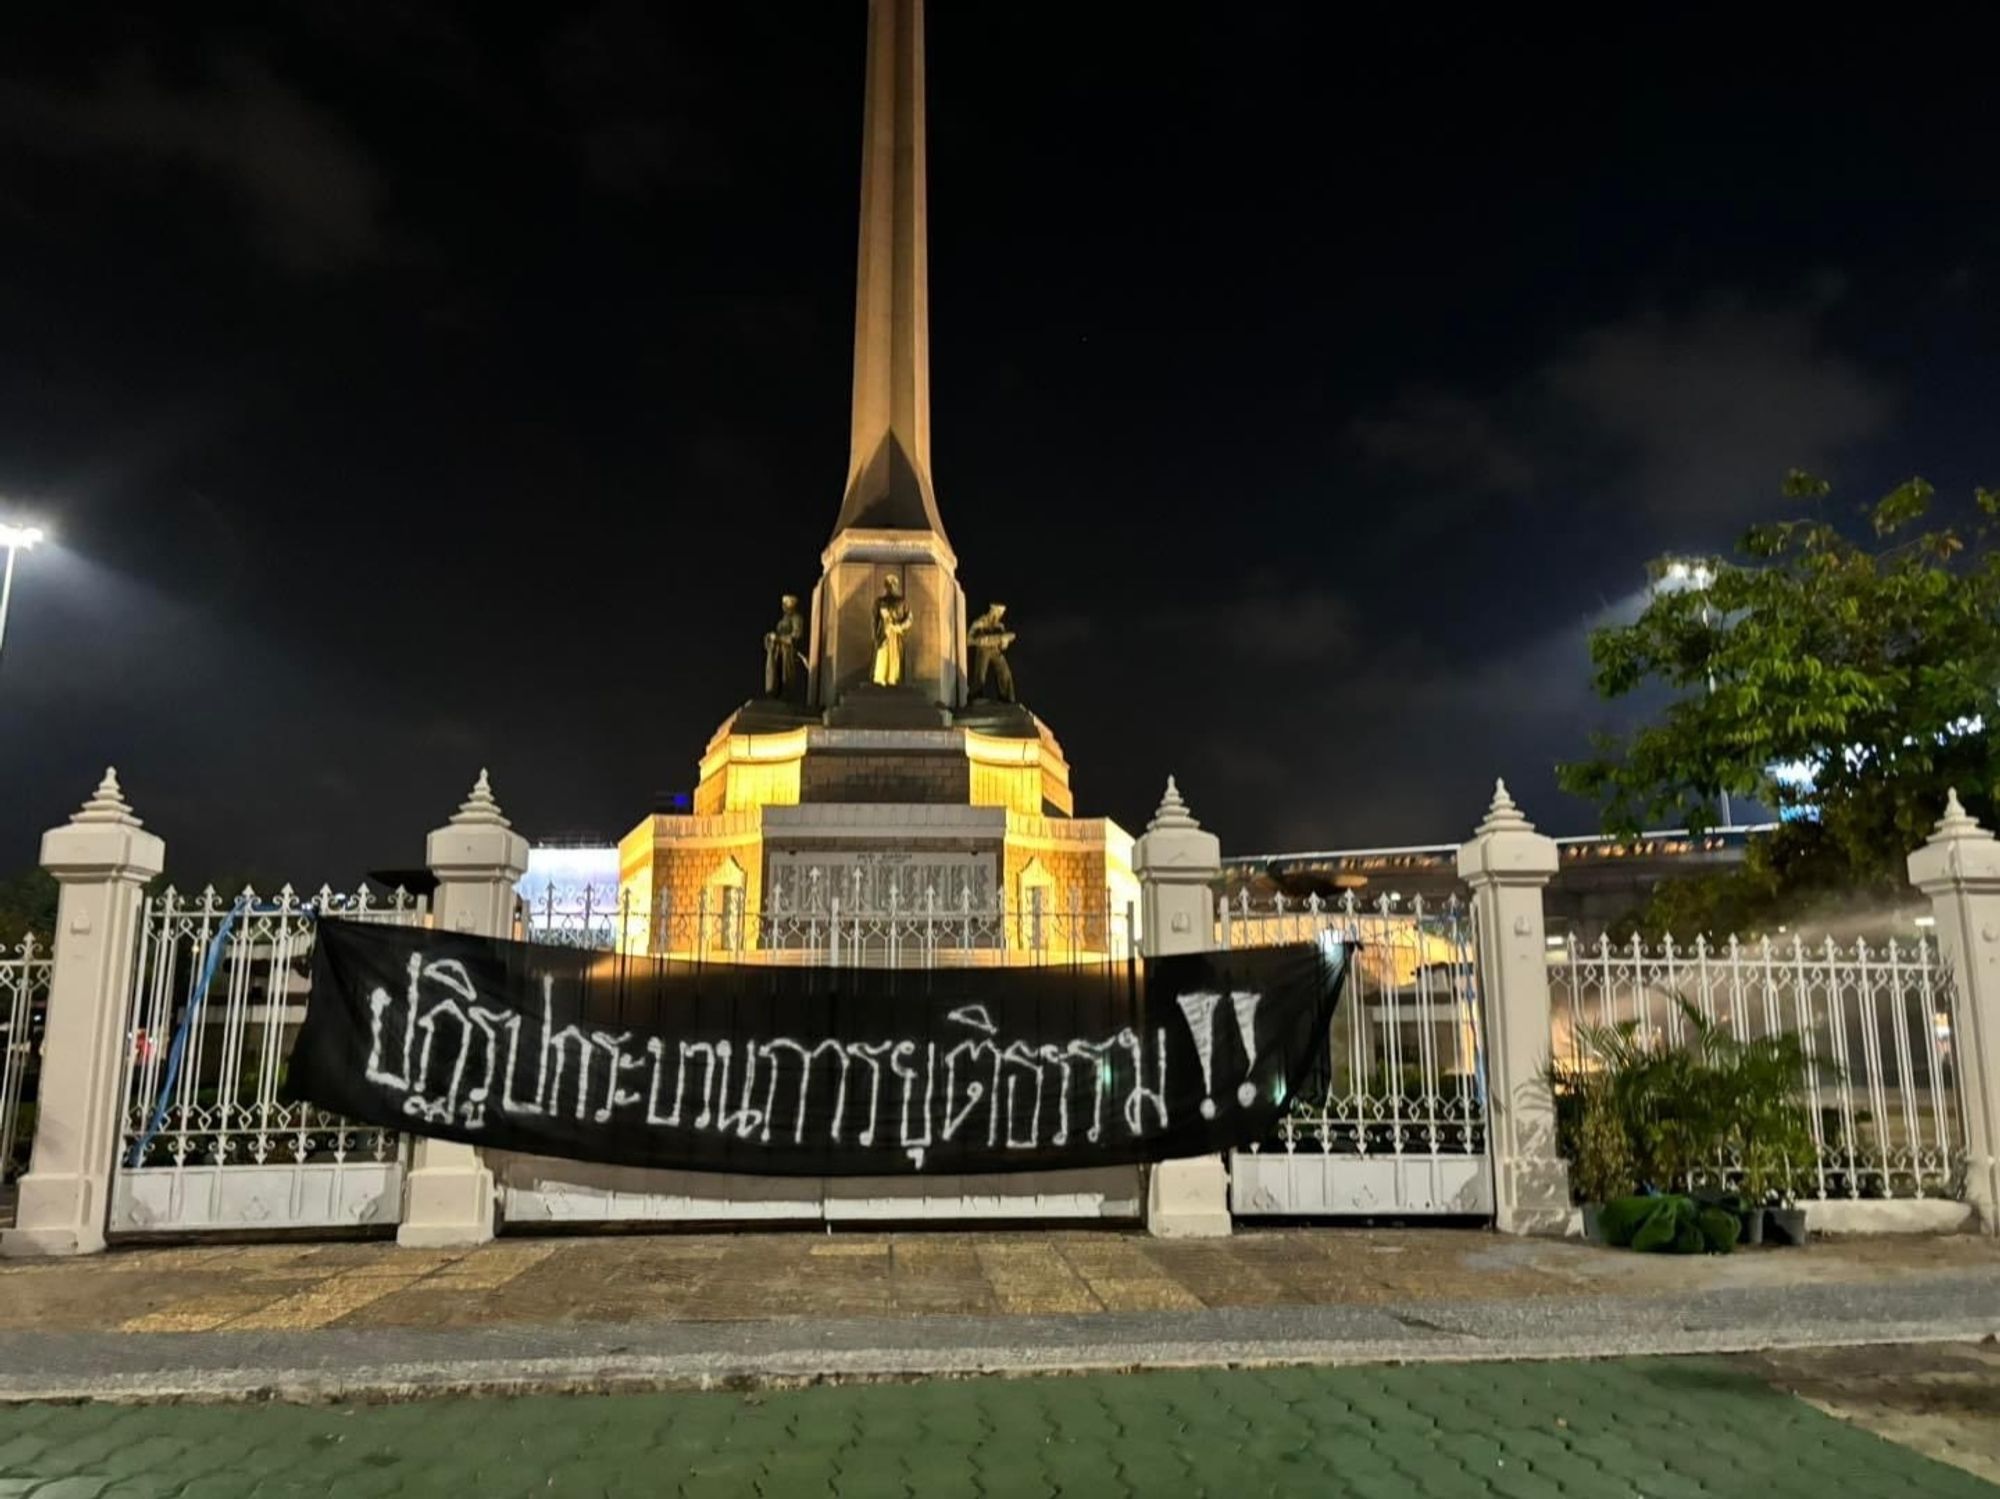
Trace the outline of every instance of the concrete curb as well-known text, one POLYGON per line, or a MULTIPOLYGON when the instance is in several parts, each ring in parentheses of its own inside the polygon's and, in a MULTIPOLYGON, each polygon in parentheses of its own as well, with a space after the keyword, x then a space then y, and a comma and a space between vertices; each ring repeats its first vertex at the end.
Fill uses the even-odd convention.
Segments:
POLYGON ((0 1334, 0 1402, 404 1399, 451 1394, 783 1387, 824 1382, 988 1375, 1017 1376, 1148 1369, 1563 1359, 1974 1340, 2000 1335, 2000 1276, 1915 1278, 1896 1283, 1804 1285, 1779 1291, 1733 1290, 1647 1298, 1551 1297, 1502 1302, 1267 1308, 1059 1317, 960 1317, 521 1326, 442 1331, 332 1329, 302 1334, 0 1334))

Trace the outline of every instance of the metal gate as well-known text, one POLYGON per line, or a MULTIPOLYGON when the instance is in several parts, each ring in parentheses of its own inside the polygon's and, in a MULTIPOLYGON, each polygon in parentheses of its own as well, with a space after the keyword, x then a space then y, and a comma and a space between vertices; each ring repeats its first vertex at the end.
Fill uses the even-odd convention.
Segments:
POLYGON ((1237 1216, 1491 1216, 1493 1208, 1482 1031, 1468 915, 1456 901, 1434 910, 1418 899, 1405 908, 1387 896, 1364 910, 1351 894, 1338 904, 1276 898, 1268 905, 1254 905, 1247 894, 1218 904, 1216 941, 1222 948, 1317 940, 1329 934, 1353 945, 1356 952, 1330 1037, 1328 1066, 1316 1086, 1295 1096, 1272 1141, 1230 1156, 1231 1210, 1237 1216))
POLYGON ((108 1226, 111 1234, 352 1226, 395 1222, 400 1212, 404 1153, 402 1136, 279 1099, 291 1044, 302 1021, 317 915, 415 925, 427 920, 426 903, 399 892, 387 901, 368 894, 299 896, 288 885, 269 901, 248 890, 232 901, 211 889, 189 898, 170 889, 145 903, 127 1022, 119 1158, 114 1174, 108 1226))
MULTIPOLYGON (((741 889, 719 889, 692 909, 649 912, 611 890, 550 892, 523 914, 524 938, 646 955, 747 963, 916 968, 1123 963, 1131 953, 1132 912, 1033 898, 1014 908, 975 902, 969 892, 903 891, 891 880, 882 890, 810 885, 795 905, 750 910, 741 889)), ((511 1225, 680 1221, 1136 1220, 1144 1210, 1141 1174, 1132 1166, 961 1177, 791 1178, 645 1170, 488 1151, 501 1196, 503 1221, 511 1225)))
POLYGON ((36 1080, 43 1031, 45 1027, 51 964, 48 952, 30 935, 11 953, 0 957, 0 1220, 11 1224, 16 1183, 27 1171, 38 1099, 36 1080))

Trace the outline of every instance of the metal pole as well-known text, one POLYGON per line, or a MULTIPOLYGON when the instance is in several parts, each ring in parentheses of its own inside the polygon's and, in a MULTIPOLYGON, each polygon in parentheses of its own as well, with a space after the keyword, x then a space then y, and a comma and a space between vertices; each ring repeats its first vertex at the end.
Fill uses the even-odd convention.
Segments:
POLYGON ((10 545, 6 549, 6 560, 4 570, 4 576, 0 576, 0 645, 4 645, 5 632, 18 547, 10 545))
MULTIPOLYGON (((1726 789, 1720 789, 1719 794, 1721 816, 1724 830, 1734 825, 1730 800, 1726 789)), ((1705 626, 1712 629, 1711 608, 1704 594, 1703 607, 1703 622, 1705 626)), ((1713 699, 1716 689, 1714 674, 1711 668, 1707 673, 1707 689, 1709 697, 1713 699)))

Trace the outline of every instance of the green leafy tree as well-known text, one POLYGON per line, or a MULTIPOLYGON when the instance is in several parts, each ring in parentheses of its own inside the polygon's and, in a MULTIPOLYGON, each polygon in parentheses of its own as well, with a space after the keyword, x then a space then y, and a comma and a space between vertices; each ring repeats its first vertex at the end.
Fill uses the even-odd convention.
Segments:
POLYGON ((1707 586, 1661 586, 1635 623, 1601 629, 1590 639, 1596 690, 1608 700, 1663 687, 1671 698, 1654 719, 1627 736, 1599 736, 1593 758, 1557 768, 1563 788, 1600 803, 1607 832, 1629 836, 1648 826, 1712 827, 1720 793, 1779 809, 1786 820, 1778 831, 1753 841, 1744 866, 1725 875, 1664 885, 1644 925, 1683 932, 1744 930, 1826 900, 1900 893, 1905 855, 1930 831, 1952 786, 1975 814, 1989 813, 2000 785, 2000 554, 1991 545, 2000 492, 1981 489, 1961 525, 1932 519, 1933 487, 1917 478, 1899 486, 1867 511, 1868 538, 1859 541, 1826 517, 1827 484, 1794 470, 1784 492, 1810 513, 1754 527, 1742 538, 1738 558, 1654 566, 1662 585, 1693 577, 1707 586))

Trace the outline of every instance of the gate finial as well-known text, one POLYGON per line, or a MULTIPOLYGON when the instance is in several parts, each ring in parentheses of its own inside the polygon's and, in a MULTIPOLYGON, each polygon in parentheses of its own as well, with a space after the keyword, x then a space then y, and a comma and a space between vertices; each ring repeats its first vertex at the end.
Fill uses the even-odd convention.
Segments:
POLYGON ((450 821, 455 824, 493 825, 505 828, 511 826, 492 793, 488 771, 482 767, 468 797, 450 821))
POLYGON ((1201 826, 1193 816, 1178 790, 1175 778, 1169 775, 1161 803, 1147 827, 1148 832, 1164 830, 1196 830, 1201 826))
POLYGON ((1943 816, 1937 822, 1927 842, 1938 843, 1967 838, 1992 838, 1993 834, 1982 826, 1963 806, 1955 787, 1948 789, 1947 800, 1943 816))
POLYGON ((1533 831, 1533 825, 1521 811, 1506 788, 1504 779, 1497 779, 1494 796, 1484 820, 1475 831, 1479 834, 1520 831, 1533 831))
POLYGON ((142 824, 124 798, 115 767, 107 767, 104 775, 92 796, 71 819, 72 823, 93 824, 112 823, 136 827, 142 824))

